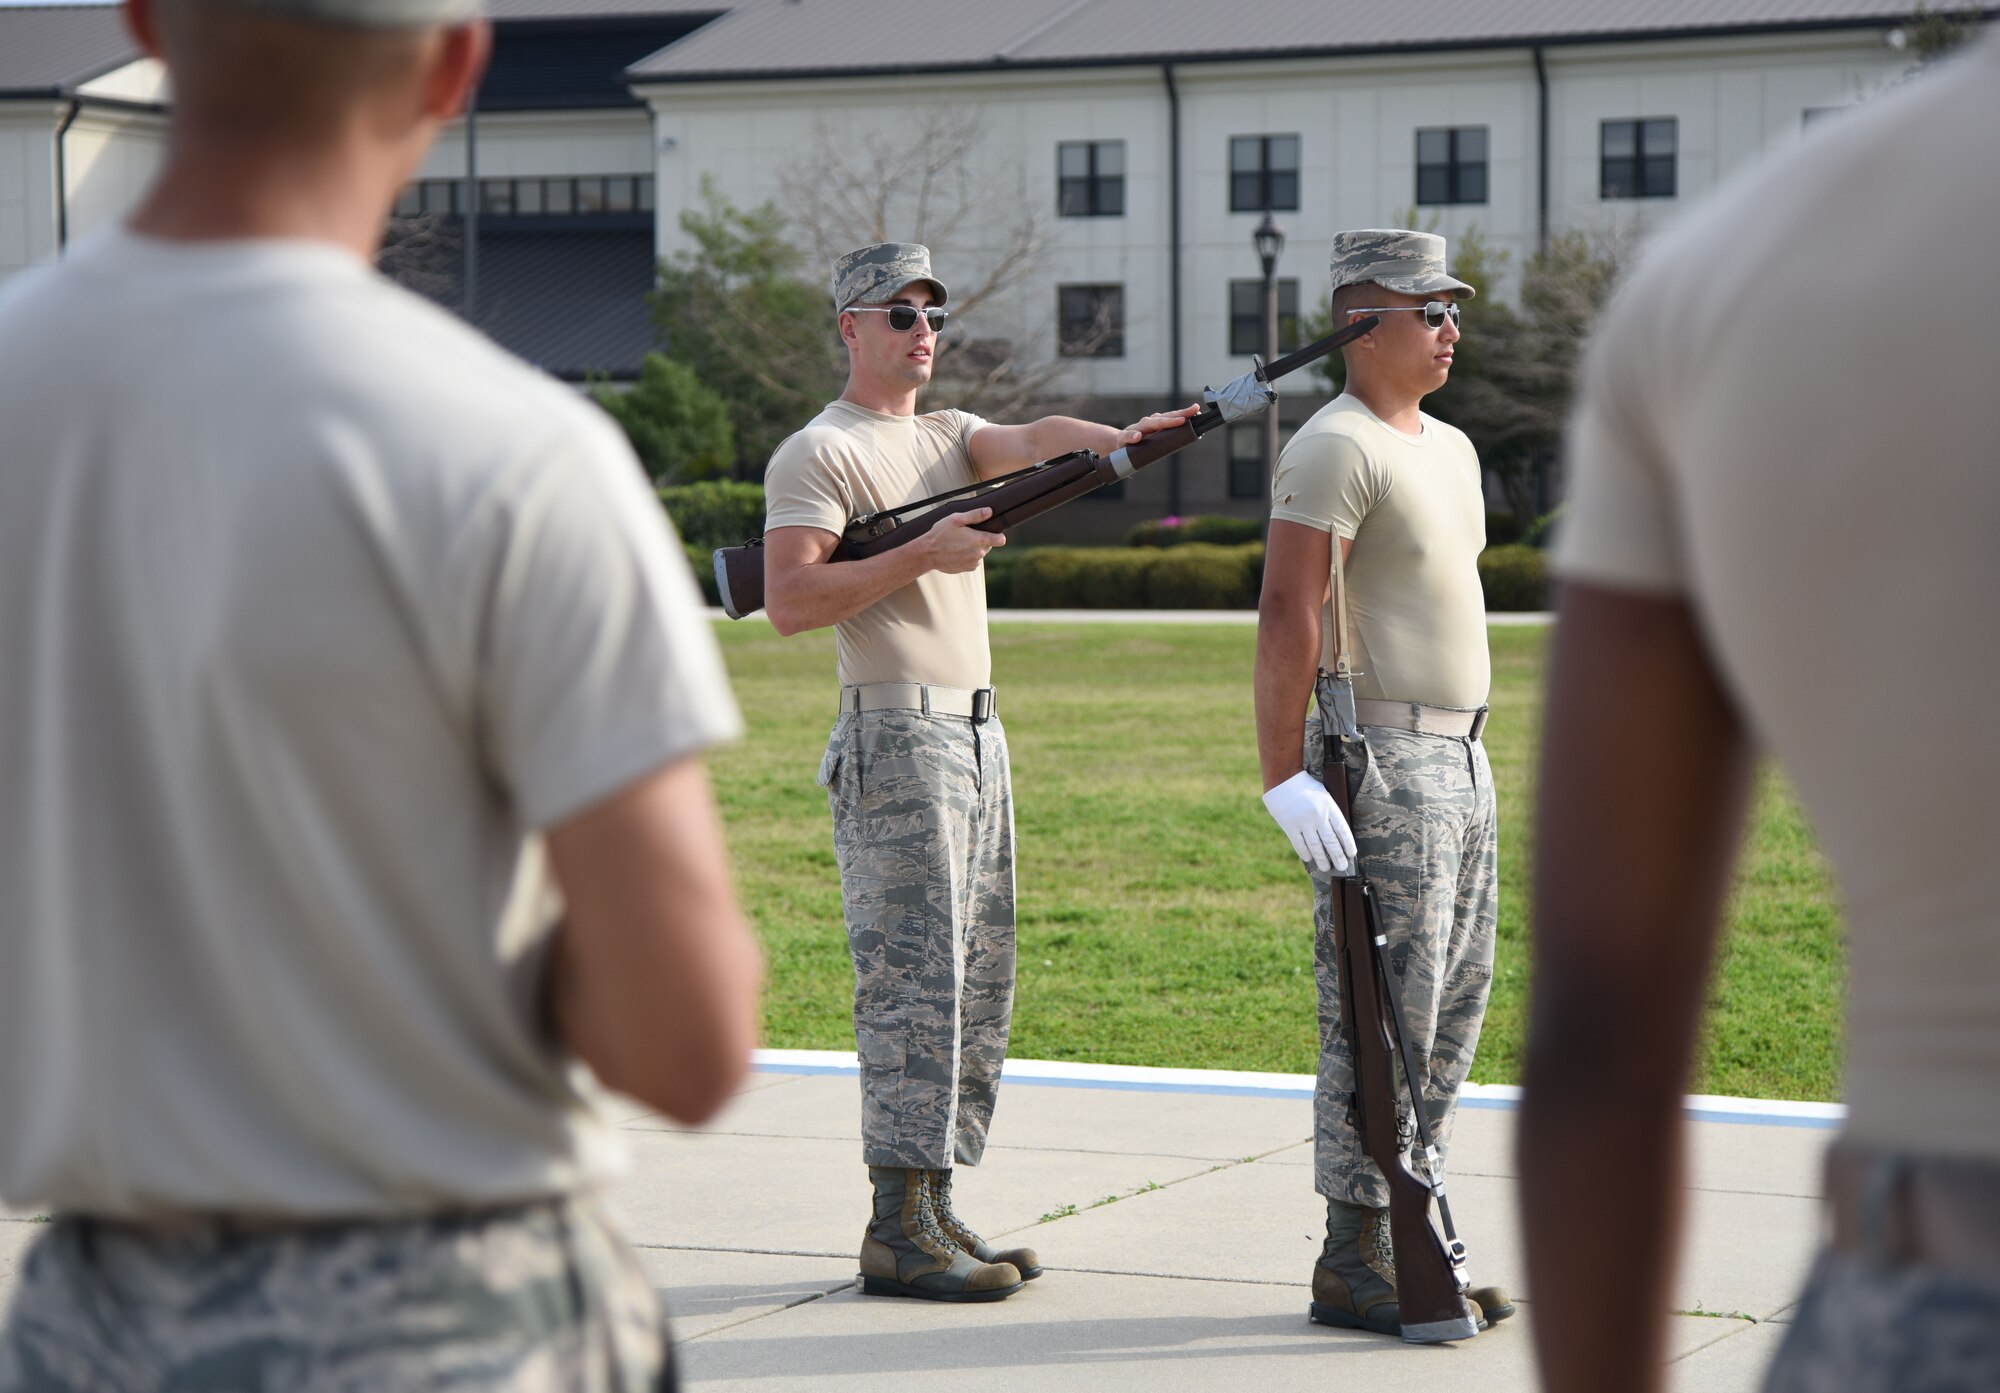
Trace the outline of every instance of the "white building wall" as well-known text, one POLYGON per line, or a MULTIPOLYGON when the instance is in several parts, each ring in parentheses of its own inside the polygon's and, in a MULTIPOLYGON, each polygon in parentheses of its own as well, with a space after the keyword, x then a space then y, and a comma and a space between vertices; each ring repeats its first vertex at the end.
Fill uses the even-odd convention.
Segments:
MULTIPOLYGON (((654 172, 650 119, 646 111, 624 108, 601 111, 531 111, 482 113, 477 117, 476 156, 479 177, 494 178, 572 175, 636 175, 654 172)), ((463 120, 446 127, 422 164, 417 178, 460 178, 465 174, 466 148, 463 120)))
POLYGON ((65 140, 65 169, 68 192, 68 233, 71 244, 124 216, 137 204, 155 177, 166 151, 166 118, 156 113, 86 106, 72 125, 65 140))
POLYGON ((54 134, 67 107, 46 101, 0 103, 0 284, 19 270, 54 257, 56 243, 54 134))
MULTIPOLYGON (((659 249, 667 256, 685 247, 678 214, 698 204, 704 177, 739 207, 780 198, 785 172, 803 167, 822 128, 855 145, 907 135, 927 103, 967 109, 983 134, 973 179, 1044 215, 1054 234, 1031 285, 959 326, 972 337, 1026 337, 1040 357, 1054 353, 1056 285, 1109 281, 1126 285, 1126 357, 1073 362, 1062 387, 1079 395, 1164 393, 1170 382, 1168 100, 1159 67, 945 76, 665 85, 639 89, 655 111, 659 249), (1055 146, 1070 140, 1124 140, 1127 214, 1113 218, 1056 219, 1055 146)), ((1229 137, 1297 133, 1301 141, 1300 208, 1276 215, 1289 236, 1278 274, 1299 279, 1302 310, 1324 301, 1326 248, 1336 228, 1391 225, 1415 204, 1415 131, 1424 126, 1486 126, 1489 198, 1483 205, 1418 209, 1418 222, 1456 238, 1475 226, 1509 261, 1498 290, 1507 296, 1538 239, 1537 83, 1530 49, 1175 66, 1182 102, 1183 388, 1221 383, 1249 365, 1228 353, 1228 281, 1261 275, 1250 237, 1261 215, 1228 211, 1229 137)), ((1872 30, 1546 49, 1549 90, 1549 225, 1633 243, 1663 226, 1730 174, 1800 140, 1805 109, 1857 102, 1898 79, 1908 64, 1872 30), (1600 123, 1661 115, 1678 120, 1677 197, 1609 200, 1600 197, 1600 123)), ((993 252, 992 228, 932 248, 948 283, 993 252)))

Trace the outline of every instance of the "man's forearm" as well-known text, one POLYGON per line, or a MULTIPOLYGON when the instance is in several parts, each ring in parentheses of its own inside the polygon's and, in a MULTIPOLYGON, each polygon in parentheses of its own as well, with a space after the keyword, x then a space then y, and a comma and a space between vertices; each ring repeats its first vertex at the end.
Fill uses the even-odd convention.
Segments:
POLYGON ((849 618, 890 595, 933 569, 930 550, 921 540, 865 559, 806 565, 792 569, 779 586, 767 585, 766 609, 776 630, 783 636, 829 626, 849 618))
POLYGON ((1276 786, 1302 770, 1304 721, 1318 669, 1320 628, 1317 611, 1288 597, 1266 593, 1260 604, 1253 684, 1260 765, 1265 790, 1276 786))
POLYGON ((1122 445, 1125 433, 1121 428, 1090 421, 1062 416, 1048 416, 1031 423, 1029 430, 1035 443, 1034 453, 1037 461, 1051 459, 1079 450, 1087 449, 1101 455, 1109 455, 1122 445))

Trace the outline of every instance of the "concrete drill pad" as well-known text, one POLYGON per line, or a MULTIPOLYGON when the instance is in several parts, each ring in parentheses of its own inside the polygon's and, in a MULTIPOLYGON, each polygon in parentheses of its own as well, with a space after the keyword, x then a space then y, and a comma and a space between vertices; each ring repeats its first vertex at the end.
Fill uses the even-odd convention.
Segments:
MULTIPOLYGON (((611 1203, 634 1242, 721 1250, 797 1252, 832 1255, 857 1253, 872 1201, 867 1175, 854 1141, 632 1130, 626 1135, 634 1153, 634 1170, 612 1190, 611 1203)), ((1037 1226, 1041 1216, 1069 1203, 1082 1207, 1106 1195, 1126 1194, 1149 1183, 1169 1184, 1207 1169, 1206 1161, 1138 1154, 1086 1154, 989 1148, 983 1166, 958 1168, 955 1189, 958 1211, 988 1238, 1037 1226)))
POLYGON ((758 1319, 852 1286, 856 1275, 854 1259, 681 1250, 643 1247, 637 1249, 640 1265, 660 1291, 676 1340, 689 1340, 746 1321, 758 1319))
MULTIPOLYGON (((1026 1386, 1044 1393, 1158 1393, 1162 1389, 1256 1388, 1261 1393, 1324 1393, 1329 1386, 1380 1388, 1419 1386, 1442 1393, 1504 1393, 1533 1387, 1531 1342, 1524 1317, 1457 1346, 1417 1348, 1392 1339, 1317 1326, 1306 1320, 1303 1288, 1258 1284, 1051 1272, 1002 1303, 965 1306, 862 1296, 853 1288, 685 1343, 679 1353, 690 1382, 705 1388, 873 1390, 914 1379, 919 1385, 1026 1386)), ((1712 1321, 1675 1320, 1671 1348, 1680 1355, 1713 1337, 1712 1321)))
MULTIPOLYGON (((1514 1141, 1518 1115, 1513 1108, 1461 1107, 1455 1119, 1449 1150, 1451 1175, 1514 1176, 1514 1141)), ((1307 1144, 1257 1159, 1274 1164, 1311 1167, 1314 1162, 1309 1111, 1304 1138, 1307 1144)))
POLYGON ((1825 1151, 1838 1134, 1830 1128, 1709 1122, 1688 1124, 1688 1183, 1691 1188, 1812 1198, 1823 1195, 1822 1163, 1825 1151))
POLYGON ((634 1130, 716 1133, 761 1136, 789 1136, 851 1141, 858 1156, 860 1103, 857 1079, 853 1076, 752 1074, 756 1086, 745 1086, 716 1117, 699 1128, 688 1128, 650 1112, 624 1124, 634 1130))
MULTIPOLYGON (((1002 1086, 991 1129, 992 1145, 1026 1149, 1183 1156, 1214 1161, 1235 1160, 1310 1138, 1312 1126, 1309 1101, 1297 1099, 1014 1083, 1002 1086)), ((856 1077, 843 1075, 783 1076, 785 1086, 741 1094, 703 1130, 733 1134, 859 1139, 859 1086, 856 1077)), ((688 1130, 655 1115, 632 1120, 625 1125, 642 1130, 688 1130)))
POLYGON ((38 1237, 47 1231, 46 1225, 18 1219, 0 1220, 0 1313, 4 1313, 19 1278, 19 1266, 28 1249, 38 1237))
POLYGON ((1675 1360, 1669 1365, 1667 1386, 1671 1393, 1758 1393, 1770 1364, 1790 1328, 1789 1324, 1730 1322, 1736 1327, 1726 1336, 1675 1360))

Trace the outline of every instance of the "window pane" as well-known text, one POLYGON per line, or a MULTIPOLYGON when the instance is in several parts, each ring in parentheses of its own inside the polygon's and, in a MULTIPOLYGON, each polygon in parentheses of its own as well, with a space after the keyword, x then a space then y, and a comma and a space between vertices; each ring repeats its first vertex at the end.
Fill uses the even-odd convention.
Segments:
POLYGON ((1229 496, 1233 499, 1263 498, 1262 462, 1260 454, 1247 460, 1231 460, 1229 467, 1229 496))
POLYGON ((449 214, 452 210, 452 186, 449 181, 435 180, 425 180, 422 185, 422 211, 427 214, 449 214))
POLYGON ((1296 210, 1299 206, 1299 176, 1295 171, 1274 171, 1269 178, 1269 208, 1277 210, 1296 210))
POLYGON ((423 196, 421 186, 412 183, 406 185, 399 191, 393 214, 398 217, 409 217, 419 215, 423 210, 423 196))
POLYGON ((1420 167, 1418 171, 1416 201, 1422 205, 1450 203, 1449 167, 1442 165, 1420 167))
POLYGON ((638 208, 642 211, 652 212, 655 208, 654 191, 654 176, 639 176, 637 183, 638 208))
POLYGON ((1100 180, 1097 187, 1096 210, 1100 215, 1116 216, 1125 213, 1124 188, 1123 176, 1100 180))
POLYGON ((1649 156, 1670 155, 1676 153, 1677 141, 1677 119, 1661 119, 1645 121, 1643 128, 1643 141, 1644 153, 1649 156))
POLYGON ((1232 280, 1230 284, 1230 304, 1232 317, 1248 316, 1254 319, 1261 315, 1262 284, 1258 280, 1232 280))
POLYGON ((1270 137, 1269 165, 1274 170, 1297 170, 1300 162, 1300 138, 1296 135, 1270 137))
POLYGON ((1246 461, 1253 465, 1260 461, 1262 453, 1262 423, 1240 423, 1230 425, 1227 432, 1227 455, 1231 464, 1246 461))
POLYGON ((515 182, 515 212, 522 214, 540 214, 543 210, 543 181, 538 179, 523 179, 515 182))
POLYGON ((1619 159, 1605 159, 1603 163, 1601 196, 1605 198, 1624 198, 1636 196, 1636 161, 1629 158, 1619 159))
POLYGON ((1058 146, 1058 178, 1077 178, 1089 175, 1089 146, 1083 143, 1063 143, 1058 146))
POLYGON ((1065 217, 1088 216, 1090 212, 1090 180, 1082 177, 1066 177, 1059 180, 1059 215, 1065 217))
POLYGON ((1122 175, 1125 171, 1125 143, 1121 141, 1100 142, 1096 148, 1096 171, 1100 176, 1111 175, 1122 175))
POLYGON ((1643 186, 1641 191, 1644 196, 1657 197, 1672 197, 1675 192, 1675 162, 1672 156, 1661 158, 1646 158, 1643 163, 1643 186))
POLYGON ((1608 122, 1602 124, 1602 154, 1607 161, 1632 157, 1635 153, 1636 123, 1628 121, 1608 122))
POLYGON ((635 179, 629 176, 611 177, 606 180, 606 210, 612 212, 631 212, 636 210, 636 196, 635 179))
POLYGON ((1488 156, 1488 128, 1480 126, 1458 128, 1456 132, 1456 155, 1460 162, 1484 163, 1488 156))
POLYGON ((1482 162, 1477 164, 1463 165, 1458 169, 1458 184, 1455 201, 1462 203, 1482 204, 1487 201, 1487 166, 1482 162))
POLYGON ((574 209, 574 192, 573 181, 567 178, 554 178, 546 181, 546 210, 553 214, 568 214, 574 209))
POLYGON ((513 184, 511 180, 482 180, 480 187, 480 210, 482 214, 506 215, 514 212, 513 184))
POLYGON ((1257 172, 1233 174, 1231 178, 1231 211, 1259 211, 1263 206, 1261 177, 1257 172))
POLYGON ((1417 131, 1417 161, 1421 164, 1440 164, 1448 162, 1450 155, 1450 132, 1442 129, 1431 129, 1417 131))
POLYGON ((1262 137, 1232 137, 1230 145, 1230 167, 1233 172, 1256 171, 1262 169, 1262 137))
POLYGON ((605 211, 605 180, 600 177, 576 179, 576 212, 581 213, 597 213, 605 211))

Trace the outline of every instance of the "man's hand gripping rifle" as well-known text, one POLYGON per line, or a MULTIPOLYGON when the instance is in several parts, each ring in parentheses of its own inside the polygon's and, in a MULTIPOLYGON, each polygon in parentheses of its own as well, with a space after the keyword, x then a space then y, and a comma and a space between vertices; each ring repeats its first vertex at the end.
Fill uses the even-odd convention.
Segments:
MULTIPOLYGON (((1353 1052, 1356 1081, 1356 1110, 1363 1147, 1384 1175, 1390 1191, 1390 1225, 1402 1335, 1410 1343, 1436 1343, 1471 1338, 1477 1330, 1466 1300, 1465 1247, 1457 1237, 1446 1198, 1441 1154, 1436 1146, 1422 1094, 1422 1073, 1410 1040, 1400 986, 1387 957, 1387 941, 1379 926, 1374 894, 1356 856, 1347 877, 1338 877, 1334 905, 1334 934, 1343 1030, 1353 1052), (1429 1179, 1417 1175, 1405 1153, 1397 1107, 1397 1058, 1429 1179), (1442 1220, 1443 1237, 1434 1229, 1429 1212, 1434 1197, 1442 1220)), ((1353 715, 1351 683, 1338 684, 1334 720, 1338 733, 1326 752, 1321 779, 1348 826, 1354 825, 1345 754, 1363 740, 1353 715)))
MULTIPOLYGON (((1081 450, 1011 474, 851 520, 829 558, 833 562, 862 559, 914 542, 946 515, 989 507, 993 514, 973 527, 1001 533, 1111 482, 1116 482, 1184 448, 1217 426, 1254 417, 1277 403, 1274 381, 1374 329, 1379 320, 1370 315, 1330 336, 1266 365, 1256 359, 1254 369, 1220 389, 1205 389, 1202 409, 1182 426, 1158 432, 1104 456, 1081 450)), ((722 607, 731 618, 742 618, 764 604, 763 541, 760 536, 739 546, 716 549, 713 558, 722 607)))

